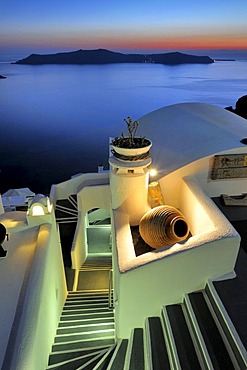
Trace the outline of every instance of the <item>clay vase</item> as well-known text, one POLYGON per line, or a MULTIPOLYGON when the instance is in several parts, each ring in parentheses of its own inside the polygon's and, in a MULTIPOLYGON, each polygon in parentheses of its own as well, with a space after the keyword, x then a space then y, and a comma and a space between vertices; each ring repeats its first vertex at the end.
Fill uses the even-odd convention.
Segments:
POLYGON ((179 210, 174 207, 166 205, 162 205, 154 208, 148 211, 142 218, 140 222, 139 229, 140 234, 143 240, 151 247, 156 249, 164 247, 178 242, 184 240, 188 237, 189 233, 189 228, 184 216, 179 210))

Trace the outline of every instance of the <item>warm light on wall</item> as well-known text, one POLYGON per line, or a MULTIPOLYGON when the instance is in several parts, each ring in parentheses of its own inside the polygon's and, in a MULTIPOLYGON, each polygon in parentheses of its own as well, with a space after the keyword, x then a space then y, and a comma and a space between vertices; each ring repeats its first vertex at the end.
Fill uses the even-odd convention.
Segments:
POLYGON ((44 211, 43 207, 40 205, 34 205, 32 209, 32 216, 37 216, 46 214, 44 212, 44 211))
POLYGON ((52 205, 50 202, 49 198, 41 194, 37 194, 32 200, 30 204, 29 203, 28 215, 33 216, 41 216, 46 215, 51 213, 52 209, 52 205))

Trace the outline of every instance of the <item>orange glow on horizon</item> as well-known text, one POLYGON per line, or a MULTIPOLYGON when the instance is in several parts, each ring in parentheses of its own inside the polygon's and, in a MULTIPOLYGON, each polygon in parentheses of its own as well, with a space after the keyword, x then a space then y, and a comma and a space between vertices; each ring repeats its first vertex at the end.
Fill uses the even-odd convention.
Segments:
POLYGON ((138 50, 144 49, 154 50, 175 49, 179 50, 184 49, 234 49, 238 49, 247 50, 247 38, 242 35, 238 37, 233 35, 218 37, 213 35, 207 36, 203 36, 193 36, 162 38, 163 37, 148 39, 143 39, 140 37, 131 39, 121 40, 115 40, 111 39, 105 40, 104 44, 109 48, 125 49, 138 50))
POLYGON ((85 39, 74 34, 61 34, 57 35, 55 34, 45 38, 44 35, 36 35, 36 37, 30 38, 27 41, 24 37, 18 42, 12 36, 12 40, 8 40, 8 45, 2 42, 2 46, 26 47, 35 49, 39 48, 50 49, 70 50, 85 49, 93 49, 102 48, 112 50, 126 50, 136 52, 141 52, 141 50, 149 50, 154 52, 158 52, 162 50, 198 50, 209 49, 247 50, 247 37, 243 34, 206 35, 206 34, 192 35, 161 36, 154 35, 152 36, 131 34, 102 35, 102 37, 90 34, 86 40, 85 39))
POLYGON ((247 50, 247 39, 233 39, 225 37, 223 38, 214 38, 213 36, 203 38, 199 37, 197 38, 193 37, 167 39, 162 40, 153 38, 155 39, 148 40, 139 38, 127 39, 126 40, 122 39, 115 40, 113 39, 97 40, 78 42, 78 40, 70 42, 65 44, 61 41, 58 43, 54 42, 52 46, 57 45, 62 48, 63 47, 74 49, 92 49, 103 48, 113 50, 133 50, 133 52, 136 50, 151 50, 156 51, 174 49, 172 50, 193 49, 199 50, 208 49, 238 49, 247 50))
POLYGON ((96 49, 101 48, 128 53, 155 53, 166 50, 215 50, 219 49, 232 50, 247 50, 247 30, 246 26, 247 0, 238 0, 237 3, 211 0, 205 1, 182 0, 172 1, 155 1, 147 0, 144 5, 141 1, 126 0, 121 2, 96 0, 92 1, 75 1, 72 6, 70 1, 64 1, 60 7, 55 1, 47 1, 45 8, 41 0, 34 1, 16 2, 14 8, 10 1, 4 0, 1 9, 1 22, 0 45, 1 50, 8 50, 15 49, 20 51, 25 49, 34 52, 53 50, 65 51, 83 49, 96 49))

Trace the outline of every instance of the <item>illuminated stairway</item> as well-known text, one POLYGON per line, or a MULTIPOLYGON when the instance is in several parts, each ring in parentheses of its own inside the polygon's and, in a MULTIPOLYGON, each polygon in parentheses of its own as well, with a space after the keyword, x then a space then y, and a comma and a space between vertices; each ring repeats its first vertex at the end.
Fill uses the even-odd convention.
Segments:
POLYGON ((113 312, 108 309, 108 296, 104 293, 85 293, 77 292, 69 293, 61 318, 58 330, 49 360, 48 369, 107 370, 161 370, 165 369, 176 370, 247 370, 247 358, 246 351, 238 337, 238 336, 212 284, 208 284, 204 290, 191 293, 185 296, 183 303, 164 306, 159 317, 147 317, 144 328, 134 328, 129 339, 121 339, 114 343, 114 322, 113 312))
POLYGON ((115 344, 114 314, 108 307, 108 294, 100 292, 77 292, 69 292, 60 320, 55 339, 49 359, 49 365, 47 369, 78 369, 83 365, 87 364, 87 370, 91 366, 99 362, 103 358, 105 361, 114 349, 115 344))
POLYGON ((246 370, 247 366, 247 354, 229 317, 212 284, 208 283, 205 290, 191 293, 186 295, 183 303, 163 307, 162 312, 162 317, 164 325, 164 329, 171 366, 172 369, 199 370, 203 369, 228 370, 246 370))
POLYGON ((101 256, 88 255, 86 260, 78 272, 78 281, 75 290, 91 291, 98 290, 105 291, 107 294, 109 291, 110 278, 111 280, 112 278, 111 274, 112 270, 112 256, 105 256, 101 257, 101 256))

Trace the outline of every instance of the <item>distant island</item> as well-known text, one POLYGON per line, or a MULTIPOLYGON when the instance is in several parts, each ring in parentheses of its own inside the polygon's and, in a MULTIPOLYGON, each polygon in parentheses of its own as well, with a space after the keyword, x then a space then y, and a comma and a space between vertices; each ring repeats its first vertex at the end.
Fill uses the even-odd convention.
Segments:
POLYGON ((19 60, 13 64, 27 64, 31 65, 54 64, 99 64, 122 63, 150 63, 171 65, 196 63, 197 64, 207 64, 214 63, 214 60, 207 56, 197 56, 185 54, 178 52, 173 52, 157 54, 125 54, 104 49, 99 49, 95 50, 79 50, 71 52, 67 52, 52 54, 47 54, 43 55, 39 54, 32 54, 26 58, 19 60))

